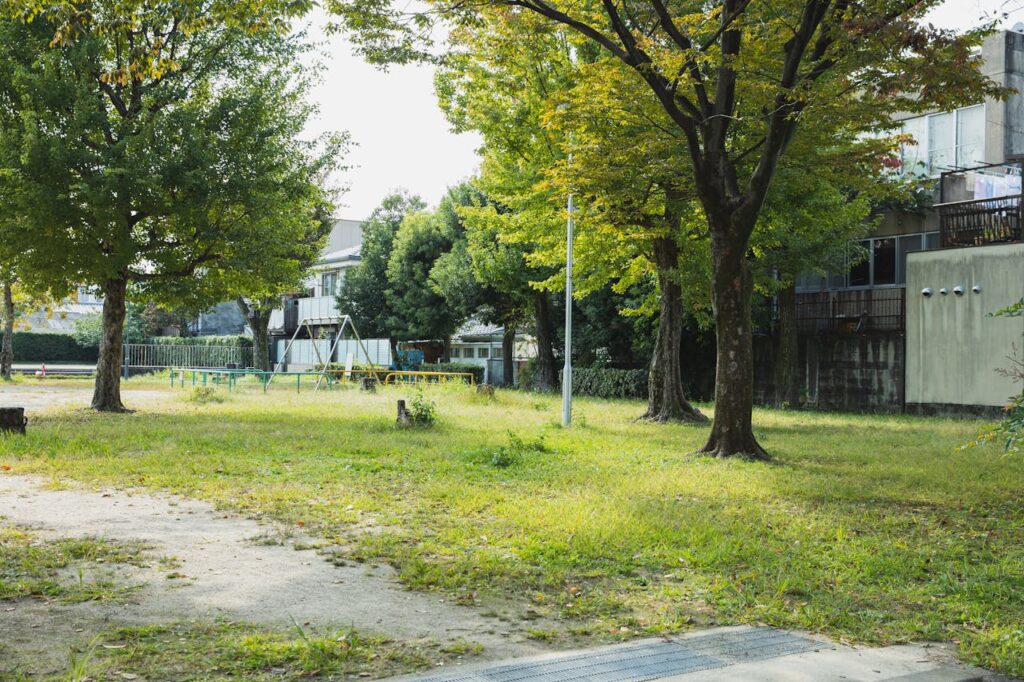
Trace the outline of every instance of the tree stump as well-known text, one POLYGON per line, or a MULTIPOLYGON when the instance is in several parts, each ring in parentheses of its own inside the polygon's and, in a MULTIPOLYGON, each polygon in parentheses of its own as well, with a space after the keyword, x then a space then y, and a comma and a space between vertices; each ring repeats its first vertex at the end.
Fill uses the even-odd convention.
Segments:
POLYGON ((377 386, 377 379, 374 377, 363 377, 361 380, 361 386, 362 390, 371 393, 375 393, 377 386))
POLYGON ((477 394, 493 398, 495 394, 495 386, 488 384, 478 384, 477 387, 477 394))
POLYGON ((13 433, 25 434, 27 421, 24 415, 24 408, 18 407, 8 408, 0 408, 0 433, 4 432, 13 433))
POLYGON ((407 427, 412 425, 411 415, 408 409, 407 409, 405 400, 397 400, 397 417, 396 424, 401 427, 407 427))

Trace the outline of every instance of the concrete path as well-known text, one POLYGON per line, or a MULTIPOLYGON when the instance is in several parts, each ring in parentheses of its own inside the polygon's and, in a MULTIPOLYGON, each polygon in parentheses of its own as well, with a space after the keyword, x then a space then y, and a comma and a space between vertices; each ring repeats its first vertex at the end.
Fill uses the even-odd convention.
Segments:
POLYGON ((969 667, 956 662, 948 648, 941 646, 906 645, 875 648, 842 646, 822 637, 767 628, 741 627, 722 627, 698 632, 679 638, 642 640, 619 645, 468 666, 445 672, 395 678, 396 682, 636 682, 655 680, 677 682, 965 682, 974 681, 995 682, 1008 680, 985 670, 969 667))

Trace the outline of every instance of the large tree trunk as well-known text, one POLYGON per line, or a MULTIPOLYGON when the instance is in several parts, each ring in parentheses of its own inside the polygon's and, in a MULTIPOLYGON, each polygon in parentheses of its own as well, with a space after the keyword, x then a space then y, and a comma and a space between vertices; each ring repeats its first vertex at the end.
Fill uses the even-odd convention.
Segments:
POLYGON ((268 330, 272 309, 270 304, 255 305, 248 302, 243 298, 238 298, 237 303, 253 334, 254 360, 257 368, 263 371, 270 371, 269 335, 268 330))
POLYGON ((777 297, 779 309, 774 369, 775 397, 774 402, 776 407, 794 409, 799 408, 798 355, 798 332, 796 316, 796 295, 795 284, 791 284, 778 292, 777 297))
POLYGON ((506 324, 503 331, 502 350, 503 385, 509 387, 513 385, 514 381, 514 373, 513 369, 516 329, 514 324, 506 324))
POLYGON ((660 293, 660 315, 656 341, 649 372, 649 398, 647 412, 640 418, 659 422, 680 421, 704 424, 709 419, 687 401, 683 387, 681 350, 683 315, 682 289, 677 280, 676 273, 678 266, 678 247, 673 239, 661 237, 655 240, 654 246, 660 293))
POLYGON ((121 399, 120 392, 121 369, 123 352, 123 338, 126 309, 126 296, 127 282, 123 280, 108 280, 104 287, 103 323, 92 408, 99 411, 116 412, 126 411, 121 399))
POLYGON ((550 316, 550 301, 547 293, 542 291, 534 291, 534 306, 538 355, 537 359, 536 388, 543 391, 553 390, 558 387, 557 370, 553 347, 553 335, 550 316))
POLYGON ((718 457, 741 456, 756 459, 768 459, 768 455, 757 442, 752 430, 753 386, 753 368, 751 303, 753 287, 752 273, 746 258, 745 240, 737 239, 732 225, 721 226, 711 225, 713 274, 712 291, 716 325, 716 351, 715 410, 711 434, 702 452, 718 457))
POLYGON ((13 350, 14 310, 12 284, 9 280, 4 282, 3 289, 3 338, 0 347, 0 376, 5 381, 12 381, 13 350))

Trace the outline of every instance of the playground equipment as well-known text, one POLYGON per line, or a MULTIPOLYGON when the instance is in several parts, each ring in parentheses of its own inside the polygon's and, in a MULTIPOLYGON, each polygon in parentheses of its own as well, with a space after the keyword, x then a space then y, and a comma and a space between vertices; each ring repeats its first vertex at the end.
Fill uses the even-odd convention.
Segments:
POLYGON ((312 318, 303 318, 298 324, 279 361, 264 384, 264 390, 277 374, 281 373, 281 369, 300 331, 305 329, 309 338, 314 339, 312 327, 319 326, 338 325, 338 332, 325 360, 321 355, 317 344, 311 344, 317 357, 317 364, 320 369, 317 373, 318 377, 314 390, 318 390, 323 379, 328 379, 331 373, 328 367, 329 361, 334 355, 339 343, 343 339, 346 328, 350 328, 359 346, 370 366, 369 371, 376 374, 377 369, 371 359, 368 351, 359 334, 351 317, 347 315, 312 318))
POLYGON ((400 371, 418 371, 424 362, 425 357, 423 350, 409 349, 398 349, 395 359, 390 368, 390 369, 400 371))

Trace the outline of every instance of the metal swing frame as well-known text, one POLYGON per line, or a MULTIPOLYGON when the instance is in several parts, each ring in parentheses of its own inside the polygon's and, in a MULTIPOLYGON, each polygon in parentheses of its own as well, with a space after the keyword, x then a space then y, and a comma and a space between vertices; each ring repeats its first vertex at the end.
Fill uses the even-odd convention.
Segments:
POLYGON ((276 365, 266 383, 268 387, 274 377, 279 374, 300 331, 305 329, 310 339, 319 364, 320 369, 314 390, 318 390, 323 380, 328 376, 327 365, 320 353, 318 345, 312 331, 312 325, 324 326, 331 325, 339 325, 336 337, 327 355, 328 359, 333 357, 338 346, 343 337, 346 328, 351 328, 352 332, 370 367, 370 371, 376 376, 378 372, 377 366, 371 359, 367 349, 360 336, 352 318, 347 315, 325 317, 305 318, 299 322, 293 335, 286 346, 281 358, 276 365))

